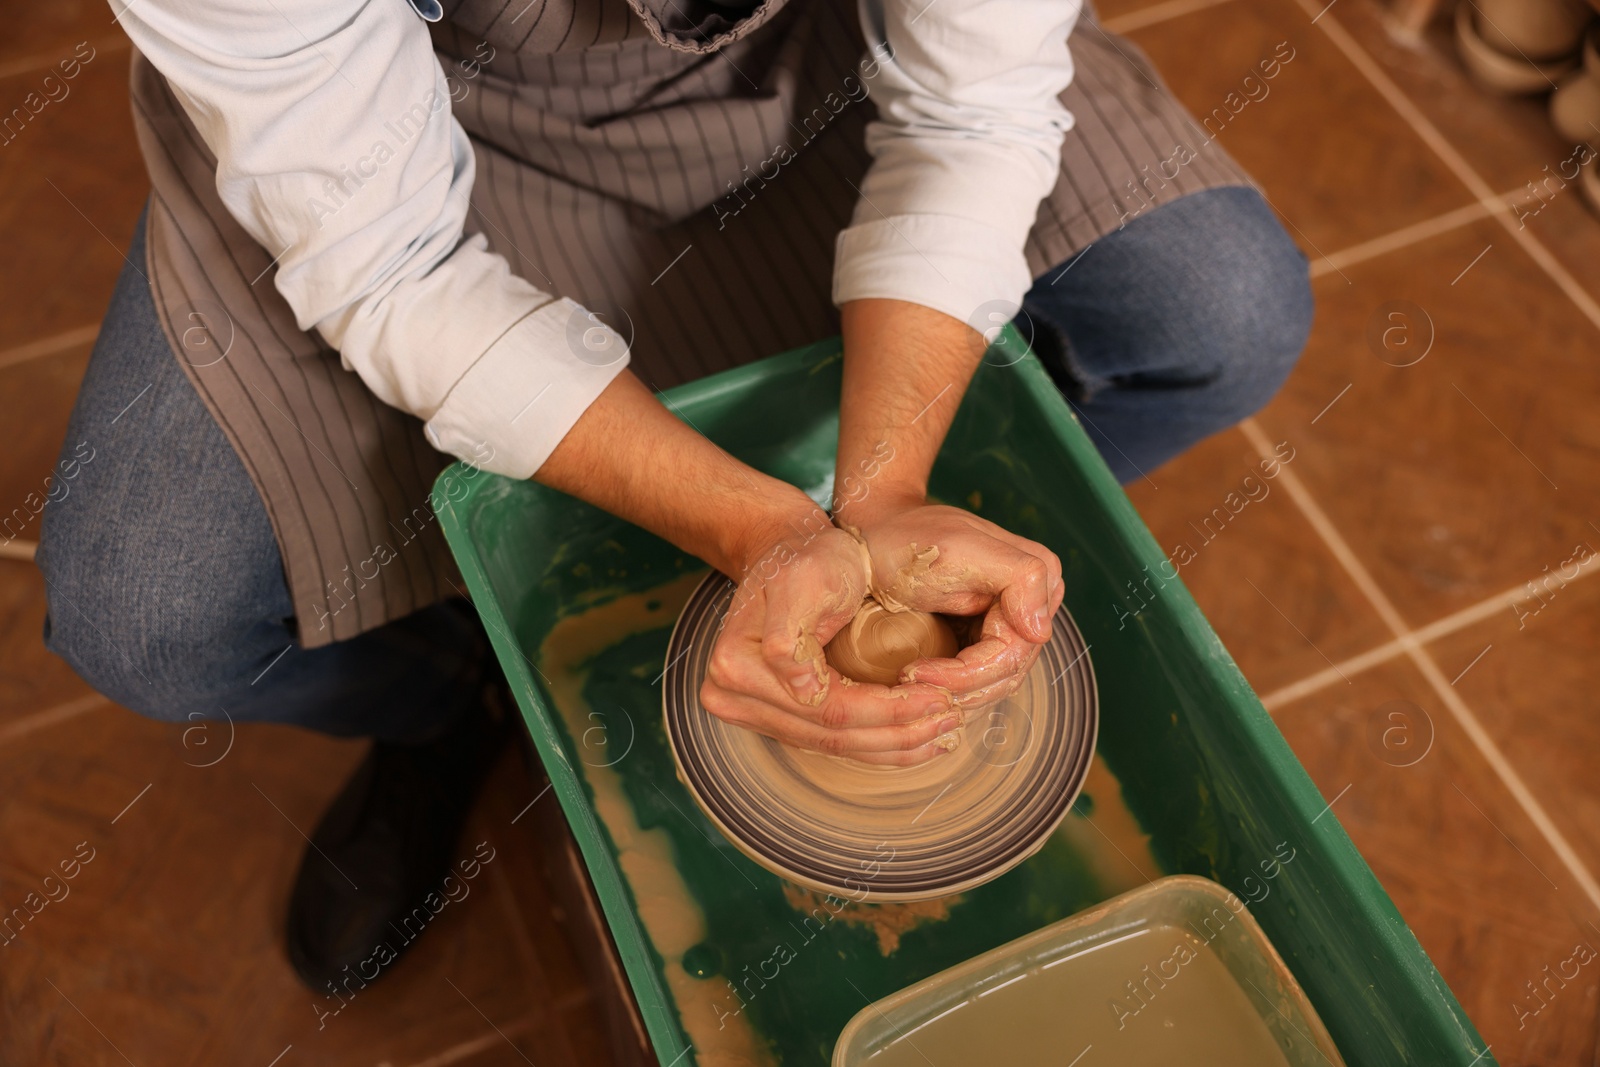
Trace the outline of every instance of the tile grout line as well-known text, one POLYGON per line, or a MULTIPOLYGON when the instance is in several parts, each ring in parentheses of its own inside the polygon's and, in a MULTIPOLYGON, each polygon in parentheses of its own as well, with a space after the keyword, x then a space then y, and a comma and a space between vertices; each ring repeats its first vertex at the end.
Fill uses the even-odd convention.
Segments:
POLYGON ((27 716, 0 729, 0 745, 6 744, 30 733, 66 722, 98 707, 111 704, 109 700, 98 693, 90 693, 79 698, 27 716))
MULTIPOLYGON (((1404 651, 1528 817, 1578 883, 1593 906, 1600 910, 1600 885, 1468 705, 1449 684, 1428 651, 1418 645, 1394 606, 1292 469, 1285 468, 1280 472, 1285 490, 1343 568, 1397 638, 1408 641, 1404 651)), ((1244 420, 1239 427, 1262 458, 1273 455, 1270 441, 1253 418, 1244 420)))
POLYGON ((1229 2, 1229 0, 1167 0, 1160 3, 1106 20, 1101 23, 1101 28, 1111 33, 1122 34, 1152 26, 1229 2))
POLYGON ((82 344, 92 342, 97 338, 100 327, 96 324, 76 328, 10 348, 0 353, 0 369, 56 354, 82 344))
POLYGON ((1405 653, 1408 647, 1419 642, 1414 634, 1406 634, 1369 650, 1282 687, 1260 698, 1264 708, 1273 715, 1289 704, 1316 693, 1334 684, 1377 667, 1405 653))
MULTIPOLYGON (((1320 28, 1352 64, 1411 127, 1413 131, 1441 160, 1480 202, 1494 202, 1494 194, 1486 182, 1388 76, 1379 65, 1333 17, 1320 21, 1320 28)), ((1600 328, 1600 306, 1540 242, 1516 223, 1510 205, 1500 202, 1491 214, 1596 328, 1600 328)), ((1293 0, 1303 11, 1312 12, 1314 7, 1306 0, 1293 0)))
MULTIPOLYGON (((1324 669, 1280 688, 1262 698, 1263 704, 1270 713, 1343 679, 1345 675, 1363 672, 1395 658, 1412 646, 1420 647, 1482 621, 1504 608, 1526 598, 1528 582, 1465 608, 1338 663, 1338 670, 1324 669)), ((1600 572, 1600 555, 1578 564, 1578 575, 1564 581, 1562 588, 1592 573, 1600 572)))
POLYGON ((520 1020, 507 1024, 502 1028, 459 1043, 425 1060, 418 1061, 409 1067, 447 1067, 494 1047, 511 1034, 519 1035, 523 1032, 532 1029, 538 1020, 538 1016, 527 1016, 520 1020))
MULTIPOLYGON (((1284 482, 1286 490, 1370 603, 1397 638, 1405 638, 1410 632, 1396 609, 1356 557, 1326 515, 1314 501, 1296 473, 1285 468, 1279 473, 1296 475, 1284 482)), ((1258 455, 1272 454, 1271 442, 1254 418, 1247 418, 1238 425, 1258 455)))
POLYGON ((1317 278, 1422 242, 1466 226, 1474 222, 1491 217, 1513 193, 1507 193, 1497 200, 1479 200, 1442 215, 1416 223, 1327 255, 1313 262, 1310 269, 1311 278, 1317 278))

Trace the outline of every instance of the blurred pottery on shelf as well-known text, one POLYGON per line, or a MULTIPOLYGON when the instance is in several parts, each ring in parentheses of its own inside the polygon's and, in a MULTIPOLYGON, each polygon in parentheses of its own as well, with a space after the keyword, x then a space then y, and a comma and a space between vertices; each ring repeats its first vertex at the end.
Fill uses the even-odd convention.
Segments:
POLYGON ((1600 20, 1591 24, 1585 36, 1582 51, 1582 60, 1584 68, 1593 78, 1600 79, 1600 20))
POLYGON ((1561 137, 1573 143, 1586 142, 1590 144, 1600 144, 1600 80, 1585 70, 1578 70, 1564 79, 1550 100, 1550 116, 1552 124, 1561 137))
POLYGON ((1577 61, 1575 56, 1546 62, 1534 62, 1515 55, 1507 55, 1487 44, 1478 33, 1472 4, 1464 2, 1456 7, 1456 37, 1462 60, 1472 78, 1485 89, 1508 95, 1536 93, 1553 89, 1559 78, 1573 68, 1577 61))
POLYGON ((1462 5, 1474 9, 1480 40, 1503 55, 1519 57, 1536 62, 1569 56, 1578 50, 1586 28, 1594 12, 1579 0, 1464 0, 1462 5))

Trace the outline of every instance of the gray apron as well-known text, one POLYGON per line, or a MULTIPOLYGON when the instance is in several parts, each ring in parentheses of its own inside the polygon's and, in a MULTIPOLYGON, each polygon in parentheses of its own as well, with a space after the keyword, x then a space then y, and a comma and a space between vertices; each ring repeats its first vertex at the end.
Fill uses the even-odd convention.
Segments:
MULTIPOLYGON (((471 137, 478 169, 467 226, 533 285, 583 304, 632 341, 632 370, 658 390, 830 336, 839 330, 830 295, 834 239, 849 220, 869 158, 863 144, 873 73, 851 0, 768 0, 743 9, 704 0, 456 0, 431 32, 451 89, 453 113, 471 137)), ((304 333, 273 284, 273 258, 228 214, 215 189, 216 163, 158 71, 135 51, 132 69, 133 118, 152 184, 146 274, 175 355, 250 472, 274 526, 304 648, 344 639, 464 591, 428 501, 432 480, 450 459, 428 446, 418 419, 382 404, 317 336, 304 333)), ((1078 74, 1061 99, 1077 120, 1065 143, 1059 184, 1041 206, 1025 252, 1036 277, 1116 227, 1124 216, 1194 191, 1250 181, 1175 102, 1138 49, 1102 30, 1087 11, 1070 42, 1078 74), (1166 177, 1180 143, 1195 157, 1166 177)))

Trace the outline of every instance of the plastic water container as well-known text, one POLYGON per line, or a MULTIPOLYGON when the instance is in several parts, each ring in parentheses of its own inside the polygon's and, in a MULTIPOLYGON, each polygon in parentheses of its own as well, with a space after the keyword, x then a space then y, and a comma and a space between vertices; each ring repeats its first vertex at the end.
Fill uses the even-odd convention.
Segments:
POLYGON ((1306 997, 1240 898, 1211 880, 1183 875, 1163 878, 944 971, 866 1007, 845 1028, 834 1051, 832 1067, 868 1067, 935 1062, 942 1067, 982 1067, 1000 1061, 1011 1067, 1060 1067, 1082 1063, 1114 1063, 1122 1067, 1165 1067, 1171 1063, 1227 1064, 1231 1067, 1342 1067, 1343 1060, 1306 997))

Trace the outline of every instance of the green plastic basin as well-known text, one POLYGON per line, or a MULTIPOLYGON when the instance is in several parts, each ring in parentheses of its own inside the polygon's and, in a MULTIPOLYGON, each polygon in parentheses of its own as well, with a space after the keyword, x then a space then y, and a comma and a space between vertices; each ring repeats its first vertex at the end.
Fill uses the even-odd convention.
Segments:
MULTIPOLYGON (((553 490, 456 466, 440 474, 433 502, 578 843, 658 1057, 664 1065, 733 1061, 690 1034, 717 1036, 733 1023, 770 1063, 827 1067, 840 1031, 866 1004, 1118 894, 1074 841, 1096 841, 1113 798, 1106 789, 1081 797, 1061 836, 1020 867, 887 939, 868 922, 840 922, 746 859, 717 834, 676 779, 661 720, 660 672, 673 613, 648 591, 691 582, 705 566, 638 528, 553 490), (594 645, 578 675, 561 674, 547 658, 547 643, 597 612, 638 602, 647 622, 594 645), (677 886, 699 916, 688 946, 662 934, 657 884, 677 886), (658 867, 641 866, 640 840, 649 837, 658 867)), ((1460 1006, 1333 815, 1212 630, 1034 356, 1013 361, 1023 342, 1012 332, 975 377, 933 474, 931 493, 1051 547, 1062 559, 1068 605, 1090 645, 1102 703, 1098 755, 1120 786, 1119 810, 1138 824, 1159 874, 1197 874, 1219 882, 1243 898, 1311 1001, 1348 1064, 1478 1067, 1493 1062, 1460 1006)), ((679 416, 742 460, 825 499, 832 485, 842 358, 834 340, 673 389, 663 396, 679 416)))

